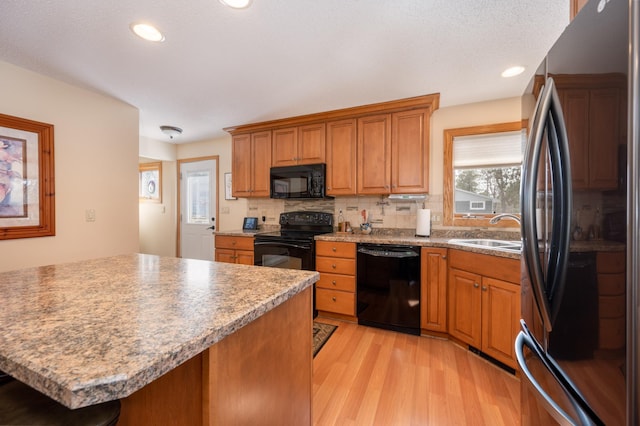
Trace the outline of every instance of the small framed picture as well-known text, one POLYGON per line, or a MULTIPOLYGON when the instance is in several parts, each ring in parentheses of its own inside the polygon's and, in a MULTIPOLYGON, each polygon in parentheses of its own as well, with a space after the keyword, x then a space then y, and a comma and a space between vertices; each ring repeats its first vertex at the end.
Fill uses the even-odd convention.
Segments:
POLYGON ((224 174, 224 182, 225 196, 225 200, 237 200, 237 197, 232 196, 232 174, 229 172, 225 173, 224 174))

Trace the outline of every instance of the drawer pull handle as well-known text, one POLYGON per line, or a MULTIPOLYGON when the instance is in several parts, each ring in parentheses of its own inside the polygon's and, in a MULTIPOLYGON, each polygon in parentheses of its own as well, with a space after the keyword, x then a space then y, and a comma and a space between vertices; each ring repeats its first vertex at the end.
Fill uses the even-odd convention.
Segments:
POLYGON ((332 297, 332 301, 336 302, 336 297, 334 297, 336 296, 332 297))

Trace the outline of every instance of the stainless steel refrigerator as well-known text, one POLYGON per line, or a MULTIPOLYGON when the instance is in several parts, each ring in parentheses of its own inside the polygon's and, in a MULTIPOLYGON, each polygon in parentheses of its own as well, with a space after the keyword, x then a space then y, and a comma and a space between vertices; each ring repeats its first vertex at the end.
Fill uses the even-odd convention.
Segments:
POLYGON ((566 424, 571 425, 640 425, 638 385, 638 362, 640 252, 640 122, 639 65, 640 0, 591 0, 582 9, 547 54, 522 97, 523 126, 527 131, 521 190, 523 250, 522 255, 522 329, 516 340, 516 352, 521 375, 522 425, 566 424))

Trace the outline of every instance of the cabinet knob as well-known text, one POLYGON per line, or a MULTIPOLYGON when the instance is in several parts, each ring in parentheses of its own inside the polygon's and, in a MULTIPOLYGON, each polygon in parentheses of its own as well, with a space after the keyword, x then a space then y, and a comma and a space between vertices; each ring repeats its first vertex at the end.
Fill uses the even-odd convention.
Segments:
POLYGON ((332 268, 335 269, 336 268, 336 264, 332 264, 332 268))
POLYGON ((332 247, 332 251, 335 252, 337 251, 337 248, 336 247, 332 247))
POLYGON ((482 286, 482 291, 487 291, 487 286, 482 286))
POLYGON ((332 297, 332 301, 336 302, 334 301, 336 301, 336 297, 334 297, 336 296, 332 297))
POLYGON ((234 241, 236 240, 232 241, 232 245, 236 245, 236 241, 234 241))
POLYGON ((336 284, 336 280, 333 280, 332 283, 335 287, 336 284))
POLYGON ((444 254, 442 257, 443 260, 446 260, 447 258, 446 254, 445 256, 444 254))
POLYGON ((474 288, 479 288, 479 284, 476 282, 474 282, 474 288))

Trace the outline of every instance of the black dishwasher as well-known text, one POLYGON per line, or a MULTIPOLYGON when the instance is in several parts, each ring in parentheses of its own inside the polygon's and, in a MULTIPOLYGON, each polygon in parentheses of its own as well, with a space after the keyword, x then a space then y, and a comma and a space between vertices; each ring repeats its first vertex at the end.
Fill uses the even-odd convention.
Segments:
POLYGON ((420 335, 420 247, 415 246, 393 245, 358 244, 357 255, 357 312, 358 324, 382 328, 416 335, 420 335))

